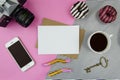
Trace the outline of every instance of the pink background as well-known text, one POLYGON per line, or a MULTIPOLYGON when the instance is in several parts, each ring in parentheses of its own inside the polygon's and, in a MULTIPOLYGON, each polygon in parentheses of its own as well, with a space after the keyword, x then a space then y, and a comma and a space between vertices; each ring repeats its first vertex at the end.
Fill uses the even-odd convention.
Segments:
POLYGON ((6 28, 0 27, 0 80, 45 80, 46 75, 50 68, 51 67, 43 67, 42 64, 45 63, 45 62, 55 58, 57 56, 55 55, 38 55, 37 47, 36 49, 35 47, 37 39, 37 27, 41 22, 41 21, 44 17, 58 21, 63 22, 63 23, 71 25, 72 24, 74 20, 69 13, 70 8, 74 2, 78 1, 76 0, 38 0, 32 1, 34 0, 28 0, 25 4, 24 6, 30 10, 30 11, 34 13, 35 17, 35 19, 33 23, 27 28, 24 28, 19 25, 14 21, 9 24, 6 28), (10 57, 10 55, 4 45, 5 45, 6 42, 17 36, 22 40, 22 41, 28 50, 35 61, 36 62, 34 67, 25 72, 21 72, 14 60, 10 57))

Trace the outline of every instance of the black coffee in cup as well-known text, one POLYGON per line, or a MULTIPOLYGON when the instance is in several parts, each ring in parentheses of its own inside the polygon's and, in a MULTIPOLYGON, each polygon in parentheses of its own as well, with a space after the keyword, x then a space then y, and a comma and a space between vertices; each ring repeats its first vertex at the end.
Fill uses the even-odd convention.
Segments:
POLYGON ((100 52, 106 49, 108 42, 108 41, 105 35, 101 33, 96 33, 91 37, 90 41, 90 45, 92 49, 98 52, 100 52))

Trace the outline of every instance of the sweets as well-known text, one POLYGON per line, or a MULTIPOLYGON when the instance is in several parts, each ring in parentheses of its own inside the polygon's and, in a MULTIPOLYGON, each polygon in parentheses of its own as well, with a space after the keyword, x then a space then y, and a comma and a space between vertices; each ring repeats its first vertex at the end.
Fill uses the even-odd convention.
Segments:
POLYGON ((79 1, 73 5, 71 9, 71 12, 70 12, 74 18, 81 19, 85 18, 87 15, 89 11, 88 7, 85 2, 81 1, 79 1))
POLYGON ((99 17, 102 22, 106 23, 110 23, 114 21, 115 21, 115 20, 117 16, 117 12, 115 8, 109 5, 104 6, 102 9, 99 10, 99 17))
POLYGON ((58 74, 63 73, 67 73, 68 71, 68 73, 73 71, 69 68, 61 68, 63 69, 59 69, 49 73, 48 76, 51 77, 52 77, 58 74))
POLYGON ((48 66, 58 63, 68 63, 72 61, 69 59, 64 59, 66 60, 62 59, 55 59, 53 60, 52 60, 43 64, 44 66, 48 66))

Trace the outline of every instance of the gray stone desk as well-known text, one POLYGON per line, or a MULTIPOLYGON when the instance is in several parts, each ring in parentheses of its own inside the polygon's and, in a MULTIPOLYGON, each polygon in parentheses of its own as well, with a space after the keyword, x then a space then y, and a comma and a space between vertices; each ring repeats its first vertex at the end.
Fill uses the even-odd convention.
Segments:
MULTIPOLYGON (((84 39, 80 52, 79 58, 75 60, 72 61, 72 62, 65 65, 66 64, 59 64, 53 65, 50 71, 52 71, 60 68, 67 67, 72 68, 73 72, 71 73, 65 73, 57 75, 53 77, 47 77, 47 79, 120 79, 120 0, 87 0, 87 4, 88 4, 90 10, 89 14, 85 19, 79 20, 75 20, 74 25, 80 25, 80 27, 85 29, 86 31, 84 39), (109 34, 113 34, 113 37, 111 38, 112 42, 110 50, 103 54, 97 54, 92 52, 88 47, 87 43, 88 37, 94 32, 99 30, 102 31, 104 31, 109 34), (100 21, 98 17, 98 13, 99 9, 108 4, 111 5, 117 10, 118 14, 117 19, 116 18, 115 22, 109 24, 105 24, 100 21), (85 68, 95 64, 98 63, 101 56, 102 56, 106 57, 109 61, 108 67, 106 68, 104 68, 100 66, 93 68, 92 68, 90 73, 86 73, 85 68)), ((59 56, 58 54, 59 59, 61 57, 62 59, 62 56, 59 56)))

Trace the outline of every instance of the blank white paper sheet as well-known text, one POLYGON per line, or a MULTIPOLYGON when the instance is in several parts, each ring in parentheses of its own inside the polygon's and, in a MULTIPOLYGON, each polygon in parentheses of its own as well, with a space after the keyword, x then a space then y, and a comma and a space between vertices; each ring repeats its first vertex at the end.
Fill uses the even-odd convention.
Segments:
POLYGON ((38 26, 38 54, 79 54, 79 26, 38 26))

